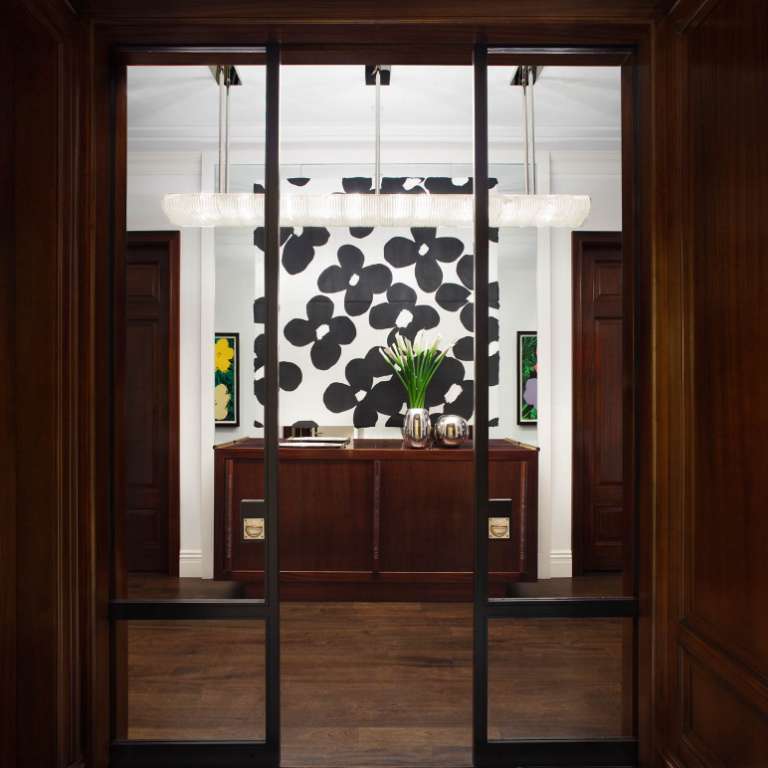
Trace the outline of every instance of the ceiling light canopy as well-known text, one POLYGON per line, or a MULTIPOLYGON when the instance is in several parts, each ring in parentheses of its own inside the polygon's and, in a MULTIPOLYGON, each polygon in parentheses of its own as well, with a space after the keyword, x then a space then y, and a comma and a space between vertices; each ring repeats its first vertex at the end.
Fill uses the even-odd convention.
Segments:
MULTIPOLYGON (((366 82, 376 86, 375 168, 373 193, 283 194, 280 201, 280 225, 287 227, 413 227, 423 226, 470 227, 474 219, 474 199, 472 194, 382 194, 380 190, 381 176, 381 85, 389 83, 390 67, 374 66, 366 68, 366 82)), ((494 227, 556 227, 575 228, 581 226, 590 212, 590 198, 586 195, 540 195, 536 193, 535 145, 533 117, 533 86, 540 70, 527 66, 518 68, 511 84, 522 87, 525 194, 489 193, 489 226, 494 227)), ((259 227, 264 225, 264 193, 229 193, 229 88, 241 84, 234 67, 221 66, 214 69, 220 92, 219 113, 219 192, 166 194, 161 207, 171 223, 181 227, 259 227)))

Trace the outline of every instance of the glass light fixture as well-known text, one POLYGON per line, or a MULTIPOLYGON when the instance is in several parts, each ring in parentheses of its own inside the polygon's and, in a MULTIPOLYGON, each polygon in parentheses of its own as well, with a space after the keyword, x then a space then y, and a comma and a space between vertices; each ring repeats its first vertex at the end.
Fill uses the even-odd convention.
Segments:
MULTIPOLYGON (((341 194, 320 195, 286 194, 281 196, 280 226, 355 227, 471 227, 473 222, 473 196, 465 194, 341 194)), ((257 193, 208 193, 169 194, 164 197, 163 210, 172 224, 184 227, 259 227, 264 224, 264 195, 257 193)), ((590 210, 589 197, 581 195, 517 195, 489 194, 489 222, 491 227, 563 227, 576 228, 582 224, 590 210)))
MULTIPOLYGON (((375 79, 376 94, 375 153, 374 193, 334 193, 317 195, 294 193, 280 195, 280 225, 287 227, 315 226, 320 227, 470 227, 473 223, 473 196, 465 194, 382 194, 380 190, 381 176, 381 94, 382 75, 389 77, 389 67, 373 66, 369 72, 375 79)), ((525 194, 489 193, 489 223, 491 227, 580 227, 590 212, 590 198, 586 195, 538 195, 536 189, 535 143, 533 139, 533 86, 537 71, 532 67, 519 67, 512 85, 522 85, 525 194)), ((171 223, 181 227, 258 227, 264 224, 264 193, 232 193, 228 191, 229 163, 229 87, 239 83, 234 67, 217 67, 216 75, 220 90, 219 113, 219 192, 166 194, 161 207, 171 223)))

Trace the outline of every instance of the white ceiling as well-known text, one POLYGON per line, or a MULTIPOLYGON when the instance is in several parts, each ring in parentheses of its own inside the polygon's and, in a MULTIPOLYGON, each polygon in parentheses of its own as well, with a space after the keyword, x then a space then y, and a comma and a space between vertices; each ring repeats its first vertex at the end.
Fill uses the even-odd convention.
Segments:
MULTIPOLYGON (((128 111, 129 145, 135 150, 169 149, 169 143, 182 150, 210 149, 216 144, 218 128, 218 90, 208 67, 131 67, 128 74, 128 111)), ((370 140, 373 134, 374 88, 364 85, 363 66, 284 66, 281 71, 281 130, 283 142, 317 140, 370 140)), ((618 149, 620 138, 620 72, 618 68, 546 67, 535 89, 536 136, 540 145, 574 147, 582 149, 618 149)), ((395 66, 390 86, 382 88, 382 141, 426 140, 472 142, 472 67, 395 66)), ((258 143, 264 131, 265 67, 237 67, 244 85, 231 90, 231 135, 234 146, 258 143)), ((489 128, 491 140, 518 142, 521 122, 521 89, 509 87, 513 67, 490 67, 489 72, 489 128)))

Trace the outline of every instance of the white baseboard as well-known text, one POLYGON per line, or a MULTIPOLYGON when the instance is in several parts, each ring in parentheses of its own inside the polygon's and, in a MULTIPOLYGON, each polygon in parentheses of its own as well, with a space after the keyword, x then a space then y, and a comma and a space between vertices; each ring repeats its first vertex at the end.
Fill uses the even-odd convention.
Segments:
POLYGON ((550 553, 550 578, 563 577, 572 577, 572 553, 569 548, 568 550, 552 550, 550 553))
MULTIPOLYGON (((179 576, 202 578, 202 550, 181 550, 179 558, 179 576)), ((550 554, 550 578, 561 577, 572 577, 572 550, 552 550, 550 554)))
POLYGON ((185 550, 180 550, 179 557, 179 573, 180 577, 193 577, 200 578, 202 567, 202 551, 198 549, 189 549, 185 550))

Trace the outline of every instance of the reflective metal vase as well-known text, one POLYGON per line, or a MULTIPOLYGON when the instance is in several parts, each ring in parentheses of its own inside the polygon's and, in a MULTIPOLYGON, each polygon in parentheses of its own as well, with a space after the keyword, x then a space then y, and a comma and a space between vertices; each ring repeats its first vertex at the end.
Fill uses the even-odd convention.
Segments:
POLYGON ((402 430, 403 440, 406 447, 413 448, 424 448, 428 446, 431 434, 431 424, 428 410, 423 408, 409 408, 406 412, 404 419, 402 430))
POLYGON ((439 416, 435 424, 435 439, 438 445, 442 447, 457 447, 464 443, 468 436, 468 422, 461 416, 450 414, 439 416))

